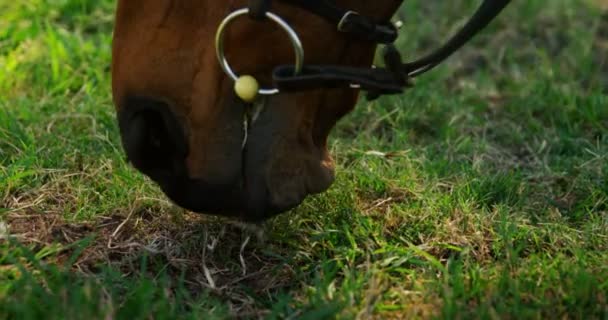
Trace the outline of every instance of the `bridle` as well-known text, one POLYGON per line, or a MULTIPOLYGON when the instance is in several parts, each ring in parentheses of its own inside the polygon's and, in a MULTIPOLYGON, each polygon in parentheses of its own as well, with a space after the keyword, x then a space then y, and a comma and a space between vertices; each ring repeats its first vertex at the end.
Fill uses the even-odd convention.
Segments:
POLYGON ((385 67, 360 68, 334 65, 304 65, 304 49, 297 33, 285 20, 270 11, 272 7, 272 0, 250 0, 248 7, 233 12, 225 18, 220 25, 216 37, 216 49, 219 63, 228 76, 238 83, 242 78, 233 71, 226 59, 224 51, 224 36, 228 26, 237 18, 246 15, 256 20, 269 19, 286 31, 295 49, 295 65, 278 65, 271 74, 275 88, 263 88, 258 90, 258 95, 272 95, 282 92, 292 92, 326 88, 350 88, 368 91, 368 99, 373 100, 383 95, 400 94, 412 85, 411 79, 430 71, 462 47, 499 15, 502 10, 509 4, 511 0, 485 0, 463 28, 439 49, 418 60, 404 64, 401 55, 394 44, 399 34, 397 26, 389 21, 375 21, 356 12, 338 7, 330 0, 278 0, 288 4, 301 8, 323 18, 335 26, 339 32, 351 35, 360 40, 385 45, 383 53, 385 67))

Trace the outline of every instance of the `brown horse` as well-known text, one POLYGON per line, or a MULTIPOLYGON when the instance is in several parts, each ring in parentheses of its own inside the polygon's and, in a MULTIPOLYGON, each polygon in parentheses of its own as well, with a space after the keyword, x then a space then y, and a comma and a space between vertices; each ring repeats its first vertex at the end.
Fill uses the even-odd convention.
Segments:
MULTIPOLYGON (((252 125, 245 128, 244 120, 252 106, 235 96, 233 80, 220 68, 216 54, 215 38, 218 27, 227 15, 250 4, 245 0, 118 0, 113 49, 113 95, 118 115, 124 148, 132 164, 158 184, 169 198, 179 205, 193 211, 230 216, 249 221, 262 220, 299 205, 307 195, 323 192, 332 184, 334 177, 334 163, 327 149, 327 137, 337 121, 352 110, 358 100, 358 92, 349 88, 318 88, 300 92, 287 92, 265 97, 263 106, 252 125)), ((372 64, 377 43, 354 39, 337 30, 336 26, 318 15, 281 1, 274 1, 271 10, 290 24, 299 37, 306 52, 305 63, 369 68, 372 64)), ((225 44, 226 55, 233 68, 242 74, 255 75, 263 85, 269 85, 273 68, 282 64, 293 64, 293 49, 283 30, 270 22, 243 18, 237 21, 226 31, 225 44)), ((388 22, 403 2, 394 0, 335 0, 332 4, 360 13, 374 21, 388 22)))

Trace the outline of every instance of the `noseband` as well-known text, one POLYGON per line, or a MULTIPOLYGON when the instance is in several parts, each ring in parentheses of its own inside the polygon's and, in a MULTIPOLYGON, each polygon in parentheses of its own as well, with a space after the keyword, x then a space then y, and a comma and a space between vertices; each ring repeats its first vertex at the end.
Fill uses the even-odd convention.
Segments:
POLYGON ((283 18, 271 12, 271 0, 250 0, 249 7, 238 10, 232 13, 221 23, 216 36, 217 57, 222 68, 238 85, 245 80, 234 72, 226 59, 224 51, 224 36, 227 28, 236 18, 246 15, 255 20, 269 19, 282 28, 288 35, 295 50, 295 65, 279 65, 273 70, 272 79, 275 87, 258 89, 256 84, 255 89, 259 95, 271 95, 283 92, 292 92, 326 88, 353 88, 368 91, 368 99, 373 100, 383 95, 400 94, 407 88, 412 86, 411 79, 430 71, 462 47, 499 15, 502 10, 509 4, 511 0, 485 0, 463 28, 444 45, 421 59, 403 64, 401 56, 394 44, 398 36, 398 29, 392 22, 377 22, 356 12, 335 6, 331 0, 279 0, 285 3, 303 9, 321 17, 337 27, 339 32, 351 35, 360 40, 385 45, 383 54, 386 67, 359 68, 331 65, 304 65, 304 49, 297 33, 283 18))

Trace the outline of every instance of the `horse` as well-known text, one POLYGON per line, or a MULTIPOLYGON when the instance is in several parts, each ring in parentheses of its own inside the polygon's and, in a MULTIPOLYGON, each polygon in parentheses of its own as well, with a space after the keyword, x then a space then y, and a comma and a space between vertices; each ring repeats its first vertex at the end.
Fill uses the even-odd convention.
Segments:
POLYGON ((325 192, 335 180, 335 165, 328 148, 328 136, 338 121, 353 110, 364 91, 371 100, 387 94, 398 94, 412 86, 411 79, 430 70, 460 48, 499 14, 510 0, 486 0, 467 24, 440 49, 414 62, 403 63, 394 43, 398 35, 398 25, 390 21, 404 2, 399 0, 221 0, 118 0, 112 46, 112 94, 124 150, 131 165, 157 184, 168 198, 180 207, 196 212, 229 217, 249 222, 263 221, 300 205, 307 196, 325 192), (379 45, 384 48, 385 67, 372 66, 379 45))

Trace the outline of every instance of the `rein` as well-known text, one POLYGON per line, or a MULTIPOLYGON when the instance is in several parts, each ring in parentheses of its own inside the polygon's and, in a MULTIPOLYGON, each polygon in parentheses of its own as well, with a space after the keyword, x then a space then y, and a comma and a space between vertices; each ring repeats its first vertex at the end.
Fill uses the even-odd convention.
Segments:
MULTIPOLYGON (((385 45, 383 56, 386 66, 382 68, 362 68, 334 65, 304 65, 304 50, 297 34, 282 18, 271 12, 272 0, 249 0, 249 7, 234 12, 225 19, 220 26, 216 38, 217 56, 224 71, 236 82, 236 86, 243 86, 244 79, 233 72, 225 58, 223 42, 224 33, 228 25, 239 16, 246 15, 255 20, 271 19, 287 32, 295 49, 296 64, 277 66, 273 71, 272 77, 275 87, 271 89, 259 89, 256 81, 246 88, 255 92, 244 95, 237 90, 238 95, 248 102, 254 101, 258 94, 269 95, 285 92, 292 92, 326 88, 347 88, 360 89, 368 92, 368 99, 373 100, 383 95, 400 94, 407 88, 412 87, 411 79, 426 73, 440 64, 461 48, 493 21, 511 1, 509 0, 485 0, 465 25, 440 48, 415 61, 404 63, 400 54, 394 44, 399 34, 397 26, 390 22, 379 22, 353 11, 337 7, 329 0, 278 0, 287 4, 295 6, 321 17, 337 27, 339 32, 351 35, 360 40, 385 45)), ((247 80, 253 80, 248 75, 247 80)))

